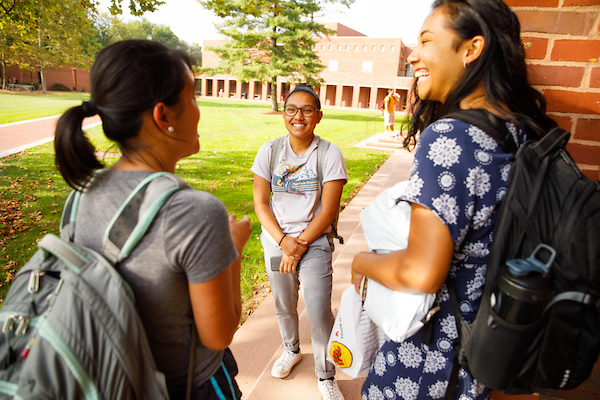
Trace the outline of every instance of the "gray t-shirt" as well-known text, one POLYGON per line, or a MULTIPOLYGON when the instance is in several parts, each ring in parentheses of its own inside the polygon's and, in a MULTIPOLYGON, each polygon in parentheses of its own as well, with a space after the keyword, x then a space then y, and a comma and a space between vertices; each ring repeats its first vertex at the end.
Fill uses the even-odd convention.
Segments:
MULTIPOLYGON (((135 295, 137 309, 145 328, 158 369, 165 374, 169 388, 186 388, 193 318, 187 282, 202 283, 214 278, 230 265, 238 256, 230 234, 227 211, 223 203, 210 194, 192 189, 185 189, 177 192, 164 204, 148 231, 128 259, 119 266, 119 272, 132 288, 135 295)), ((110 221, 130 193, 143 179, 152 173, 147 171, 108 171, 100 173, 82 197, 77 214, 75 230, 75 242, 100 252, 104 233, 110 221)), ((219 367, 224 353, 205 348, 199 339, 196 349, 195 357, 194 386, 197 387, 210 378, 219 367)))

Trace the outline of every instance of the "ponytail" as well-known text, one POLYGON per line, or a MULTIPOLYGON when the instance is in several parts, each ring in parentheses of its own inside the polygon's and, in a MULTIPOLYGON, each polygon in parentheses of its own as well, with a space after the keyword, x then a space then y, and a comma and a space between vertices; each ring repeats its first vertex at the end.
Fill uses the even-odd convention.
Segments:
POLYGON ((96 158, 94 147, 85 135, 81 127, 83 120, 89 112, 83 109, 88 106, 85 102, 82 106, 73 107, 65 112, 58 121, 55 133, 55 162, 58 169, 68 185, 77 189, 82 188, 85 184, 94 170, 104 168, 103 164, 96 158))

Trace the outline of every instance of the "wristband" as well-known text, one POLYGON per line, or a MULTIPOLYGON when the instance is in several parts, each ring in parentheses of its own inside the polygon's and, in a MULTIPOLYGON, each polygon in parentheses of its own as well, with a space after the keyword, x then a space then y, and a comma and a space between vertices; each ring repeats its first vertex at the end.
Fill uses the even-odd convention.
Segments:
POLYGON ((283 240, 286 236, 285 233, 279 242, 278 245, 280 246, 283 240))
POLYGON ((363 304, 366 299, 367 291, 367 286, 368 278, 365 276, 363 276, 360 287, 361 289, 361 295, 363 304))

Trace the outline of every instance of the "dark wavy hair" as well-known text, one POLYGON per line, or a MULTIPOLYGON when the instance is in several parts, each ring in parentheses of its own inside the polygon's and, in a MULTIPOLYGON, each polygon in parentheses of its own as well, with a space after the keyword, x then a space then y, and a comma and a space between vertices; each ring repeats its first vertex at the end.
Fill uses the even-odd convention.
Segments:
POLYGON ((463 76, 444 103, 419 98, 415 79, 413 86, 414 100, 408 110, 412 116, 403 145, 408 148, 413 147, 416 142, 416 135, 429 125, 445 115, 460 110, 460 102, 474 91, 482 82, 485 92, 485 98, 490 104, 503 118, 524 125, 530 138, 540 138, 548 128, 556 124, 546 114, 546 101, 543 95, 529 84, 525 59, 525 54, 520 35, 520 24, 516 16, 502 0, 436 0, 432 6, 432 10, 442 6, 447 19, 447 28, 452 30, 458 35, 459 41, 454 45, 457 51, 462 41, 481 35, 485 40, 485 46, 479 58, 471 63, 463 76))
POLYGON ((95 149, 83 132, 81 126, 85 116, 97 114, 101 117, 105 136, 116 143, 125 157, 140 149, 140 144, 135 139, 139 134, 145 115, 152 110, 157 103, 162 102, 169 106, 176 105, 185 86, 186 65, 191 68, 192 63, 190 57, 183 52, 172 50, 157 42, 142 40, 128 40, 113 44, 101 50, 97 56, 91 71, 91 97, 90 102, 71 108, 64 113, 58 121, 55 133, 55 161, 58 169, 65 180, 71 187, 78 188, 83 187, 94 170, 103 168, 103 164, 96 158, 95 149))

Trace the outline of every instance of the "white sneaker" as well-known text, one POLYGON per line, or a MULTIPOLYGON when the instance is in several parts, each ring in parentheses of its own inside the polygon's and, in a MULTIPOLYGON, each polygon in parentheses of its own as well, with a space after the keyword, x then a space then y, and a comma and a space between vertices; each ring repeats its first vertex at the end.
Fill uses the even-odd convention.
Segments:
POLYGON ((334 377, 334 379, 320 380, 318 382, 318 387, 324 400, 344 400, 344 397, 339 388, 337 382, 334 377))
POLYGON ((274 364, 272 368, 271 375, 277 378, 284 378, 288 376, 295 365, 300 362, 302 358, 302 355, 299 351, 297 354, 287 350, 285 350, 283 354, 274 364))

